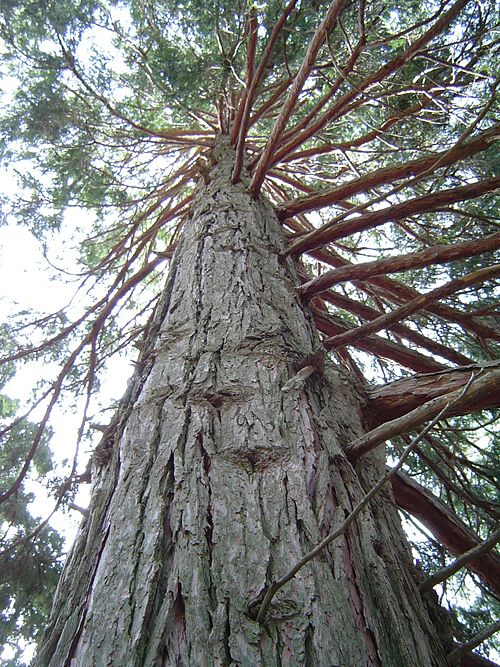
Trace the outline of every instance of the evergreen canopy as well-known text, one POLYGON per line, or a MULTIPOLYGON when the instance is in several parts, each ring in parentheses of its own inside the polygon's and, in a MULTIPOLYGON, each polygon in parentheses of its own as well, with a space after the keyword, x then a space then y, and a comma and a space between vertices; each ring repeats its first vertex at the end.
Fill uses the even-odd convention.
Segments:
POLYGON ((1 71, 7 86, 0 121, 2 167, 17 178, 18 189, 2 201, 2 221, 15 220, 34 232, 50 261, 52 239, 60 232, 72 244, 71 226, 81 217, 92 222, 77 250, 78 267, 71 261, 60 270, 75 284, 75 298, 59 312, 19 312, 1 326, 1 389, 30 360, 47 363, 47 373, 35 384, 25 409, 3 393, 0 398, 2 447, 0 452, 1 580, 2 640, 19 650, 11 665, 22 664, 20 645, 37 637, 59 569, 60 537, 45 523, 30 516, 28 479, 50 479, 54 507, 67 506, 87 477, 84 447, 93 442, 100 417, 99 383, 112 356, 139 347, 179 238, 190 223, 190 208, 197 183, 209 177, 214 144, 224 134, 234 148, 233 183, 243 180, 254 197, 270 200, 290 242, 286 255, 300 259, 303 301, 307 303, 332 360, 355 375, 365 396, 369 433, 346 447, 352 461, 385 442, 392 463, 423 425, 440 414, 440 420, 411 451, 404 470, 391 478, 395 501, 426 536, 415 544, 425 576, 433 575, 454 602, 454 628, 458 642, 493 633, 500 589, 500 561, 493 549, 498 538, 497 411, 500 401, 498 294, 500 232, 495 214, 498 156, 498 26, 493 3, 480 0, 439 1, 319 0, 280 2, 101 0, 3 0, 0 7, 1 71), (71 437, 67 469, 50 475, 52 419, 58 404, 79 410, 81 426, 71 437), (445 564, 473 548, 456 574, 441 570, 445 564))

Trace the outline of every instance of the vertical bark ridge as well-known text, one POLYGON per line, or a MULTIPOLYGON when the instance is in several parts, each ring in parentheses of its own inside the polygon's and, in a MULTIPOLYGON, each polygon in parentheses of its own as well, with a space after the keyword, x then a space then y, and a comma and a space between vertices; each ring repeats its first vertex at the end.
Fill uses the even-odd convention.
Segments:
POLYGON ((233 154, 222 144, 208 184, 201 185, 193 203, 193 215, 181 241, 136 374, 123 405, 112 461, 97 473, 92 510, 79 535, 62 578, 47 640, 36 667, 123 665, 130 667, 163 667, 308 665, 350 667, 443 667, 447 663, 429 625, 426 609, 408 572, 408 551, 389 496, 382 494, 357 523, 322 556, 303 569, 273 600, 265 628, 254 622, 248 608, 274 577, 279 577, 343 519, 385 468, 377 453, 351 467, 341 447, 362 433, 361 404, 349 377, 330 366, 301 383, 295 374, 302 359, 320 348, 315 330, 299 299, 293 259, 278 260, 285 246, 275 214, 266 203, 255 201, 246 193, 248 178, 231 185, 233 154))

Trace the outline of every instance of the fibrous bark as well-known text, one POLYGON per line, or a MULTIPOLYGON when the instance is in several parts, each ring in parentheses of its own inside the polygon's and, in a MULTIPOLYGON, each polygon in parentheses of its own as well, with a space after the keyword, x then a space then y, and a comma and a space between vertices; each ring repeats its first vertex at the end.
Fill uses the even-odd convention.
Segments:
POLYGON ((36 663, 37 667, 126 665, 130 667, 246 666, 439 667, 447 666, 440 629, 434 627, 413 579, 410 557, 390 495, 382 492, 354 525, 275 596, 264 625, 257 623, 251 607, 271 581, 284 573, 327 534, 336 528, 382 474, 386 464, 378 452, 351 466, 342 448, 362 433, 361 401, 351 377, 329 366, 304 380, 297 370, 320 346, 315 329, 298 296, 299 282, 292 259, 282 260, 285 243, 272 207, 249 197, 245 181, 231 185, 233 156, 222 142, 213 153, 216 164, 194 198, 192 218, 175 253, 167 284, 147 334, 134 378, 101 448, 101 465, 94 470, 93 500, 61 579, 50 626, 36 663))
POLYGON ((460 415, 482 410, 500 407, 500 362, 486 362, 482 364, 472 364, 464 367, 449 369, 434 373, 417 375, 399 380, 383 385, 367 387, 368 403, 373 415, 372 427, 405 414, 434 398, 445 395, 466 385, 472 374, 477 374, 484 382, 481 391, 468 392, 462 402, 458 402, 451 407, 448 415, 460 415))

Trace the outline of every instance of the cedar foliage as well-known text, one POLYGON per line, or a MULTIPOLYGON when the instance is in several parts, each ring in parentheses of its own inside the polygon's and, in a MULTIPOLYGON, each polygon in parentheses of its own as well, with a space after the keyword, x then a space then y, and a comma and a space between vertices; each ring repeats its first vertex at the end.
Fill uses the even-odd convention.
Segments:
MULTIPOLYGON (((56 580, 61 543, 53 530, 31 516, 26 481, 50 477, 51 461, 48 449, 55 406, 65 404, 80 412, 80 425, 73 437, 71 463, 51 476, 53 505, 67 506, 86 477, 84 448, 97 441, 92 423, 103 420, 97 392, 109 360, 139 345, 177 241, 189 221, 191 199, 198 180, 206 175, 214 142, 223 133, 235 147, 234 183, 249 169, 251 193, 271 201, 289 239, 289 254, 302 259, 303 291, 331 357, 365 385, 370 419, 371 439, 363 451, 386 442, 389 460, 472 379, 470 389, 422 440, 406 464, 406 475, 392 479, 395 498, 402 510, 425 526, 425 540, 415 545, 425 577, 438 571, 451 559, 493 536, 498 515, 495 426, 499 395, 497 282, 500 271, 495 254, 500 246, 493 193, 499 188, 496 48, 494 7, 490 2, 459 0, 438 2, 326 1, 249 3, 186 1, 8 0, 0 8, 2 73, 10 87, 0 119, 2 162, 17 179, 17 191, 3 200, 3 221, 14 219, 29 228, 51 258, 51 240, 60 233, 71 243, 69 224, 84 213, 91 222, 78 249, 78 267, 66 266, 76 297, 58 313, 19 312, 2 325, 2 384, 33 359, 47 364, 47 373, 33 389, 25 410, 2 395, 1 512, 2 520, 1 603, 9 642, 33 636, 49 606, 43 591, 56 580), (33 553, 44 579, 27 574, 20 565, 26 552, 33 553)), ((500 564, 491 538, 482 553, 442 584, 452 609, 457 642, 464 642, 493 622, 498 603, 500 564)), ((361 443, 351 443, 352 458, 362 455, 361 443)))

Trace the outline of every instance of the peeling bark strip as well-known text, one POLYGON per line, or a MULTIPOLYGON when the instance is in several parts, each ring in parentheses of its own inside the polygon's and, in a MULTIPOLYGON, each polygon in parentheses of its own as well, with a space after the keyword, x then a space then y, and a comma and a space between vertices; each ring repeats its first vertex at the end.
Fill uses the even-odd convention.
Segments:
POLYGON ((369 455, 353 469, 342 448, 361 434, 361 400, 350 377, 328 366, 299 382, 290 382, 306 359, 317 359, 320 346, 310 316, 306 314, 297 293, 298 280, 293 261, 280 259, 286 243, 272 209, 248 195, 243 183, 230 184, 235 153, 219 145, 208 185, 201 182, 193 204, 193 216, 175 253, 169 279, 145 343, 144 352, 122 408, 111 462, 96 471, 90 515, 84 522, 61 579, 48 632, 35 666, 40 667, 211 667, 288 665, 292 667, 446 667, 446 647, 442 646, 411 573, 411 558, 390 495, 381 492, 341 537, 318 559, 304 567, 274 598, 264 627, 249 614, 249 603, 261 596, 267 585, 340 525, 385 472, 382 457, 369 455))

